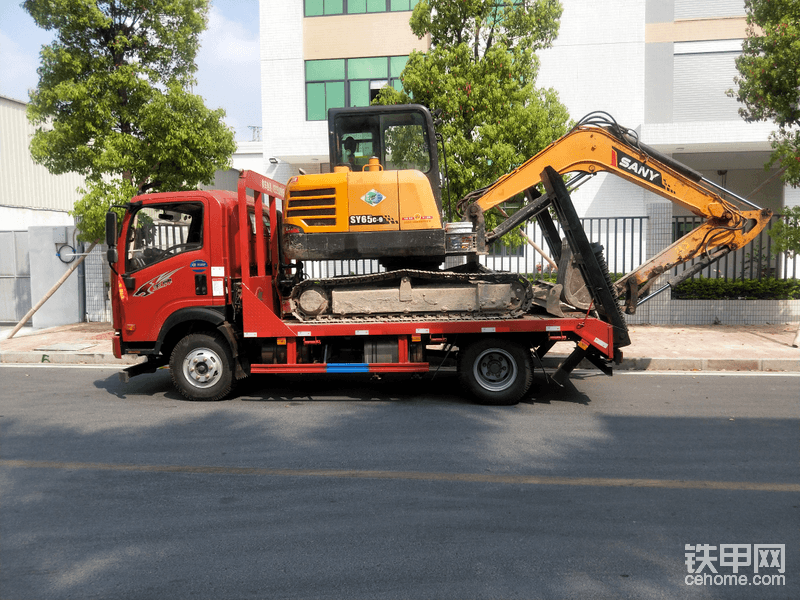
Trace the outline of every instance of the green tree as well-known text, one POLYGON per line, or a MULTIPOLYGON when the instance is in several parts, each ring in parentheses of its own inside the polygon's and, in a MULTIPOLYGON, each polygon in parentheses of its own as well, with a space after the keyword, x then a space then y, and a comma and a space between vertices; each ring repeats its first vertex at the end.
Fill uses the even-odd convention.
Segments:
POLYGON ((110 205, 127 201, 137 192, 189 189, 213 181, 214 170, 226 167, 235 148, 233 132, 222 121, 224 111, 206 109, 201 98, 190 92, 196 70, 195 59, 200 35, 207 23, 208 0, 25 0, 22 5, 41 28, 57 31, 56 40, 42 48, 38 87, 31 93, 27 117, 37 127, 31 143, 31 157, 54 174, 76 172, 86 177, 86 186, 74 208, 83 240, 96 240, 103 237, 103 217, 110 205))
POLYGON ((769 232, 774 241, 774 245, 773 249, 776 254, 786 252, 791 257, 797 257, 800 253, 800 206, 795 206, 782 209, 783 219, 776 222, 769 232))
POLYGON ((773 152, 768 166, 779 165, 784 171, 783 180, 796 187, 800 184, 800 90, 800 4, 795 0, 745 0, 748 30, 741 55, 735 62, 739 74, 734 80, 738 87, 728 93, 744 105, 739 110, 740 115, 748 122, 773 120, 778 127, 771 137, 773 152))
MULTIPOLYGON (((769 232, 770 236, 774 239, 774 250, 776 253, 785 252, 791 257, 796 259, 800 254, 800 205, 783 209, 783 220, 777 221, 769 232)), ((795 337, 792 343, 793 348, 800 346, 800 322, 795 337)))
POLYGON ((557 35, 562 8, 558 0, 421 0, 414 9, 410 22, 412 31, 419 37, 430 35, 431 47, 427 53, 413 52, 401 76, 403 91, 384 87, 377 101, 384 104, 395 104, 413 101, 442 112, 438 132, 443 136, 453 202, 471 191, 484 187, 522 163, 567 131, 569 116, 554 90, 534 87, 539 68, 536 51, 550 46, 557 35))

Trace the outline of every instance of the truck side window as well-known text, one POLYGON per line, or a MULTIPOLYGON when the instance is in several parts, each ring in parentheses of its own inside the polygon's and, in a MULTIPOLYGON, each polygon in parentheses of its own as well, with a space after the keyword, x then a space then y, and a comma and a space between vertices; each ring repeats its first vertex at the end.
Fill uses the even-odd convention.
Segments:
POLYGON ((126 253, 126 272, 134 272, 175 255, 199 249, 203 244, 203 228, 202 203, 181 203, 179 204, 151 205, 140 208, 134 215, 128 234, 126 253))

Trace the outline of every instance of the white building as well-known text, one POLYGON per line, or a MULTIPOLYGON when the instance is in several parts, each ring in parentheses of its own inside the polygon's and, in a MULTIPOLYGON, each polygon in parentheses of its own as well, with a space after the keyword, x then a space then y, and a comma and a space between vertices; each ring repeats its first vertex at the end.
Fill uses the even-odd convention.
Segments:
MULTIPOLYGON (((747 197, 773 175, 762 167, 768 159, 770 123, 746 124, 738 115, 738 103, 724 92, 734 87, 735 61, 746 33, 744 0, 600 0, 588 4, 579 0, 561 0, 564 7, 559 37, 552 48, 541 53, 540 86, 555 88, 575 121, 593 110, 607 111, 622 125, 637 130, 642 141, 702 172, 709 179, 747 197)), ((265 172, 284 181, 300 168, 312 173, 327 170, 327 132, 323 116, 327 107, 344 105, 357 106, 368 102, 368 91, 385 83, 393 84, 405 57, 412 49, 425 50, 429 40, 416 38, 407 25, 415 0, 260 0, 263 128, 265 172)), ((583 216, 646 216, 646 204, 662 200, 612 176, 600 175, 575 194, 576 207, 583 216)), ((783 206, 800 203, 798 190, 785 189, 777 177, 763 186, 750 200, 777 211, 783 206)), ((674 215, 683 214, 677 206, 674 215)))
POLYGON ((410 52, 428 49, 428 39, 419 40, 411 31, 408 23, 415 0, 260 0, 260 16, 263 135, 265 159, 265 173, 277 179, 286 180, 300 168, 310 173, 328 170, 327 108, 338 106, 366 106, 375 92, 386 83, 395 84, 410 52))

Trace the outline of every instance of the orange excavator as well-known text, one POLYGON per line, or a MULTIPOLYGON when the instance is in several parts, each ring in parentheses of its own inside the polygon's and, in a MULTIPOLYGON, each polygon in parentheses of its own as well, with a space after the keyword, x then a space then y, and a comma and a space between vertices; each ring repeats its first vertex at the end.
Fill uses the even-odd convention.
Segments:
POLYGON ((445 313, 464 318, 505 318, 519 316, 536 304, 558 317, 565 310, 594 310, 625 330, 617 299, 625 296, 627 313, 633 313, 656 278, 675 266, 699 258, 695 266, 683 273, 684 278, 753 240, 768 223, 772 213, 710 182, 696 171, 641 143, 634 131, 620 126, 606 113, 591 113, 566 134, 515 170, 485 188, 470 193, 457 203, 462 222, 443 223, 439 165, 433 117, 422 105, 329 110, 330 173, 300 175, 288 181, 283 216, 283 254, 295 276, 285 280, 292 314, 302 320, 340 321, 375 316, 387 319, 427 318, 445 313), (612 284, 599 246, 588 242, 570 198, 568 188, 599 172, 608 172, 665 198, 704 218, 706 222, 612 284), (534 217, 538 221, 554 259, 559 263, 557 284, 532 283, 517 274, 491 272, 480 266, 476 257, 487 252, 487 245, 534 217), (309 280, 302 276, 302 260, 378 259, 387 271, 377 274, 309 280), (521 194, 527 199, 523 207, 491 231, 486 231, 484 213, 521 194), (466 256, 465 264, 446 270, 438 268, 447 256, 466 256), (564 175, 576 175, 565 185, 564 175))

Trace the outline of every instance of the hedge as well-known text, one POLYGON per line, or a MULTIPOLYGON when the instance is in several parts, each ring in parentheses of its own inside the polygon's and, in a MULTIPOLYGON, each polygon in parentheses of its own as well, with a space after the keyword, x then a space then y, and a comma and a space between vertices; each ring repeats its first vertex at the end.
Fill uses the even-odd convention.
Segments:
POLYGON ((780 299, 800 299, 800 280, 796 279, 783 280, 768 278, 757 280, 733 280, 700 278, 686 280, 672 290, 672 298, 677 299, 717 300, 730 299, 741 299, 754 300, 767 299, 771 300, 780 299))
MULTIPOLYGON (((783 280, 768 278, 757 280, 732 280, 699 278, 686 280, 672 290, 672 299, 695 300, 712 300, 745 299, 750 300, 800 299, 800 280, 796 279, 783 280)), ((542 279, 555 282, 556 274, 538 274, 538 276, 529 276, 531 280, 542 279)), ((611 278, 614 282, 623 275, 622 273, 611 273, 611 278)))

